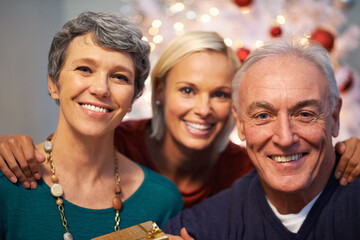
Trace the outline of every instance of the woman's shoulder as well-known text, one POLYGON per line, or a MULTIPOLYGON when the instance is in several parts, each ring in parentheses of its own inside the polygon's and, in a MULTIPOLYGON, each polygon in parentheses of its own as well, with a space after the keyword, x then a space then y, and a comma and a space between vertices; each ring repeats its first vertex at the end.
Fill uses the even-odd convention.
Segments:
POLYGON ((140 164, 139 165, 143 170, 145 174, 145 180, 154 187, 156 188, 165 190, 170 191, 176 194, 180 194, 181 197, 181 195, 178 189, 174 183, 166 177, 140 164))

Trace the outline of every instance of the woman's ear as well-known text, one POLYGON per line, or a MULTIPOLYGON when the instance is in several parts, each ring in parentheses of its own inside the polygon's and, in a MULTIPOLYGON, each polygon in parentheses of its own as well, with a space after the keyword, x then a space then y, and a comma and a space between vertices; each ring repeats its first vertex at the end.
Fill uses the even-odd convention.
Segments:
POLYGON ((59 98, 59 92, 57 84, 53 81, 51 77, 48 74, 48 90, 50 95, 53 99, 58 100, 59 98))
POLYGON ((164 85, 163 83, 159 83, 156 87, 155 91, 156 101, 156 105, 163 105, 164 101, 164 85))

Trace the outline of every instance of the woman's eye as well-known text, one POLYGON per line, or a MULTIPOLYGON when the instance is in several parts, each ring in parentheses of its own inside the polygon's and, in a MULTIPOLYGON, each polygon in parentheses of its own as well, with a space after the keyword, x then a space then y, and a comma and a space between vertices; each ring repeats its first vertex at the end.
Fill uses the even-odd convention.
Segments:
POLYGON ((218 91, 214 93, 214 96, 220 98, 230 98, 230 94, 227 93, 222 91, 218 91))
POLYGON ((193 93, 193 89, 188 87, 184 87, 180 89, 181 92, 185 94, 189 94, 193 93))
POLYGON ((114 78, 121 81, 129 82, 129 79, 125 76, 121 74, 117 74, 112 77, 114 78))
POLYGON ((88 67, 84 66, 80 66, 75 69, 82 72, 87 72, 91 73, 91 69, 88 67))

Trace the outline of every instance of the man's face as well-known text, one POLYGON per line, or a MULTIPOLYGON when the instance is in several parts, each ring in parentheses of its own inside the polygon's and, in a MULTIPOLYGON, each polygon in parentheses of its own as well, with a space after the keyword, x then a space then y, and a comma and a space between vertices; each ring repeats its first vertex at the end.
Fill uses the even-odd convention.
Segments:
POLYGON ((314 181, 320 181, 324 186, 333 167, 335 159, 334 150, 332 144, 332 136, 337 136, 339 127, 338 117, 340 106, 333 114, 331 107, 331 98, 327 81, 319 70, 314 64, 294 56, 276 56, 263 59, 253 65, 246 73, 239 89, 239 109, 236 115, 239 135, 242 140, 246 140, 246 144, 249 156, 257 170, 265 191, 278 191, 290 193, 303 193, 307 191, 317 191, 318 184, 314 185, 314 181))

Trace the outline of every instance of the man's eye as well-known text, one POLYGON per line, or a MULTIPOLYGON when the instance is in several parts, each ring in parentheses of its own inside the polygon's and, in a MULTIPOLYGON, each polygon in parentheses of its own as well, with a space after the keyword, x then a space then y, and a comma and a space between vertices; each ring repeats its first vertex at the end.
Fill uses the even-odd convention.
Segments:
POLYGON ((260 113, 262 114, 259 114, 255 117, 258 119, 266 119, 270 116, 269 115, 265 113, 260 113))
POLYGON ((88 72, 91 73, 91 69, 88 67, 84 66, 80 66, 76 68, 76 70, 84 72, 88 72))
POLYGON ((302 112, 298 113, 298 114, 294 116, 295 120, 302 122, 308 123, 316 119, 317 117, 317 115, 311 112, 302 112))
POLYGON ((181 92, 185 94, 191 94, 193 91, 193 89, 188 87, 184 87, 180 89, 181 92))

